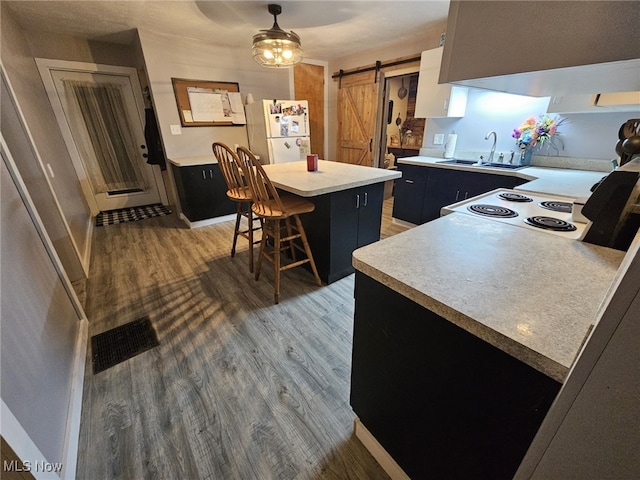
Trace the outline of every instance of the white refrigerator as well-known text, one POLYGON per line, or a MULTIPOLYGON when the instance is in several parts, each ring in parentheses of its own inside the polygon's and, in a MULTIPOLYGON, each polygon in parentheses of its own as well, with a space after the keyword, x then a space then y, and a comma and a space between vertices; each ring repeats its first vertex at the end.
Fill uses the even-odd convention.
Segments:
POLYGON ((260 100, 246 106, 246 115, 249 143, 249 147, 253 153, 259 156, 261 163, 266 164, 281 163, 305 160, 307 155, 311 153, 309 145, 309 131, 308 102, 301 100, 260 100))

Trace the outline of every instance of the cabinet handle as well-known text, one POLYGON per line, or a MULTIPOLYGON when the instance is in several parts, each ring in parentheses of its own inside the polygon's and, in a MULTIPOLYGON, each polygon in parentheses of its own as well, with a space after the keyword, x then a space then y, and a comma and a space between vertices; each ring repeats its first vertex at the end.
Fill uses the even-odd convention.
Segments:
POLYGON ((459 197, 459 193, 461 192, 457 191, 456 194, 455 202, 456 201, 458 201, 459 197))
POLYGON ((206 180, 206 172, 204 169, 202 172, 203 179, 206 180))
POLYGON ((210 174, 210 178, 214 179, 213 178, 213 174, 212 169, 209 170, 210 174))
POLYGON ((466 200, 468 196, 468 192, 465 192, 464 199, 465 200, 466 200))
POLYGON ((369 151, 372 152, 372 143, 373 139, 371 137, 369 144, 369 151))
POLYGON ((405 180, 405 183, 412 184, 415 182, 412 180, 405 180))
POLYGON ((356 205, 355 207, 356 209, 360 208, 360 195, 358 194, 356 194, 356 205))
POLYGON ((368 201, 368 192, 365 192, 364 195, 364 201, 363 206, 365 206, 366 208, 368 201))

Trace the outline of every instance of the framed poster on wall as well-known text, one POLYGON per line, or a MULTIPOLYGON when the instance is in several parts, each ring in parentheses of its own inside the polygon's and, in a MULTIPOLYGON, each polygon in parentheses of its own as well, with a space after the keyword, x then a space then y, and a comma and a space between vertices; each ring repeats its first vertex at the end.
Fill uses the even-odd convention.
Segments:
POLYGON ((182 127, 203 126, 237 126, 246 124, 245 114, 238 83, 230 82, 219 82, 172 78, 172 82, 178 110, 181 121, 182 127))

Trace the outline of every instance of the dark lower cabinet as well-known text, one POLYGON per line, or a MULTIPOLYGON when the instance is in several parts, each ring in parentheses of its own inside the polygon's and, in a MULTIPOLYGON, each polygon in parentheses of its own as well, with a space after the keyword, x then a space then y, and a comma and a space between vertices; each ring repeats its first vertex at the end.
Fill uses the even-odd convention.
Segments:
POLYGON ((421 224, 439 217, 441 208, 447 205, 499 188, 511 189, 527 181, 513 176, 489 173, 465 171, 432 167, 399 164, 398 168, 402 171, 402 178, 396 180, 394 187, 394 202, 393 217, 416 224, 421 224))
POLYGON ((381 224, 384 182, 308 198, 316 207, 314 212, 301 216, 320 277, 325 283, 331 283, 353 273, 352 252, 356 249, 379 240, 381 224))
POLYGON ((360 272, 356 272, 355 295, 355 310, 350 401, 354 411, 364 425, 411 478, 495 480, 512 478, 560 387, 559 383, 360 272))
POLYGON ((394 203, 392 217, 416 224, 422 224, 422 210, 429 169, 425 167, 403 164, 398 164, 398 168, 402 173, 402 177, 395 180, 393 192, 394 194, 394 203))
POLYGON ((176 187, 183 213, 189 220, 193 222, 235 213, 236 209, 235 203, 228 199, 226 194, 227 186, 218 165, 214 164, 178 167, 172 164, 172 170, 176 183, 176 187))

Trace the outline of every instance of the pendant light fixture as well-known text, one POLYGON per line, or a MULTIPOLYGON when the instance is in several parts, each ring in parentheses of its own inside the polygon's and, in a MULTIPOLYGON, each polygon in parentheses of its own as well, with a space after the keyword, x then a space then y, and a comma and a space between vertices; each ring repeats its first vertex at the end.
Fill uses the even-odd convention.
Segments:
POLYGON ((299 36, 292 31, 288 33, 282 30, 277 23, 277 17, 282 11, 281 5, 275 4, 268 4, 268 10, 274 17, 274 23, 272 28, 267 30, 259 30, 261 32, 253 36, 252 54, 255 61, 263 66, 272 68, 289 67, 294 65, 302 60, 303 53, 299 36))

